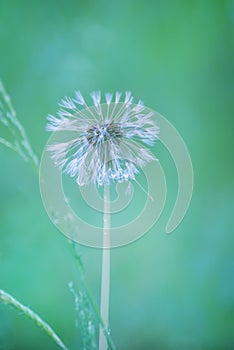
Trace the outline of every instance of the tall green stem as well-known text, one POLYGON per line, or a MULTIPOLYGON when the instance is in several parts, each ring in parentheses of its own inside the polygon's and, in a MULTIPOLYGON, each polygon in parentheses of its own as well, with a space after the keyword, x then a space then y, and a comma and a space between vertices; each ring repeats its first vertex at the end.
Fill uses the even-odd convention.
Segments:
MULTIPOLYGON (((109 322, 109 305, 110 283, 110 193, 109 186, 104 186, 104 203, 103 226, 103 238, 102 261, 102 270, 101 291, 101 295, 100 312, 102 320, 103 320, 104 326, 108 334, 109 322)), ((99 350, 107 350, 108 348, 107 340, 102 328, 100 326, 99 339, 99 350)))

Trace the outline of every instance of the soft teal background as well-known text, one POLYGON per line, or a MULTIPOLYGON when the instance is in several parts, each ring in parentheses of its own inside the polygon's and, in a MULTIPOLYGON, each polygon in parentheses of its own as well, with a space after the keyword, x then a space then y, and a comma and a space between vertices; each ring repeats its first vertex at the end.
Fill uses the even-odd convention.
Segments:
MULTIPOLYGON (((168 153, 159 142, 154 150, 165 171, 168 184, 168 196, 165 210, 156 226, 145 236, 133 244, 112 251, 110 320, 113 339, 118 349, 127 350, 159 349, 164 350, 188 349, 201 350, 215 349, 224 350, 234 349, 234 337, 233 180, 233 102, 234 58, 233 41, 234 1, 222 0, 186 0, 165 1, 161 0, 79 1, 21 1, 12 0, 0 2, 0 74, 11 97, 19 118, 24 126, 36 153, 40 156, 48 136, 45 130, 47 113, 56 113, 58 100, 66 95, 72 95, 78 88, 85 94, 97 89, 104 91, 131 90, 133 95, 144 100, 146 105, 163 114, 177 129, 185 140, 192 158, 195 175, 194 195, 189 211, 181 224, 171 236, 165 236, 164 230, 176 196, 177 180, 175 167, 168 153)), ((68 282, 73 280, 78 288, 77 271, 65 239, 50 222, 41 203, 37 176, 18 156, 0 146, 0 286, 36 311, 52 325, 70 349, 81 349, 79 333, 74 324, 75 314, 72 296, 68 289, 68 282)), ((58 349, 50 339, 24 317, 4 305, 0 305, 0 350, 58 349)), ((80 251, 84 262, 88 279, 97 301, 99 297, 101 258, 100 250, 82 247, 80 251)))

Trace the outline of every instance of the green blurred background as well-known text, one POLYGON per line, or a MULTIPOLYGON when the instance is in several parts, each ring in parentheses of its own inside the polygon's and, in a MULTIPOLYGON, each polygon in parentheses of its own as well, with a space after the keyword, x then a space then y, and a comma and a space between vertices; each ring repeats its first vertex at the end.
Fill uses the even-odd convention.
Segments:
MULTIPOLYGON (((168 195, 165 209, 159 221, 150 232, 133 244, 112 251, 110 323, 112 335, 118 350, 158 349, 162 350, 191 349, 234 349, 234 329, 233 188, 233 82, 234 0, 186 0, 165 1, 161 0, 79 1, 46 0, 40 1, 0 1, 0 75, 11 97, 19 118, 24 126, 35 151, 40 156, 48 137, 45 129, 47 113, 56 113, 58 101, 65 95, 72 95, 78 88, 86 95, 97 88, 103 91, 130 90, 136 98, 142 98, 146 105, 162 114, 177 128, 187 145, 193 162, 195 177, 195 184, 192 202, 186 217, 173 234, 168 236, 163 232, 176 198, 177 178, 175 166, 168 153, 159 142, 154 148, 165 172, 168 186, 168 195)), ((68 282, 72 280, 79 287, 76 267, 65 238, 50 222, 41 202, 37 176, 17 155, 0 146, 0 287, 30 306, 52 325, 70 349, 81 349, 81 339, 74 323, 76 317, 72 295, 68 289, 68 282)), ((57 349, 56 345, 27 319, 4 305, 0 305, 0 350, 57 349)), ((101 262, 101 250, 79 247, 87 277, 97 301, 99 297, 101 262)))

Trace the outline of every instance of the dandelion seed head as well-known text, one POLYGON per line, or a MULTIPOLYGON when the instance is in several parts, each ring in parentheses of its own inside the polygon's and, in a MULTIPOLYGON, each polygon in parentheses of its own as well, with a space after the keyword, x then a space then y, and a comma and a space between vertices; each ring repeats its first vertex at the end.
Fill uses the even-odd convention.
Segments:
POLYGON ((91 126, 87 131, 86 136, 87 140, 90 144, 94 146, 98 144, 100 144, 107 141, 111 142, 117 142, 117 139, 122 137, 121 127, 120 124, 112 122, 108 122, 110 123, 105 123, 91 126))
POLYGON ((141 100, 136 104, 133 104, 133 97, 129 91, 126 92, 122 102, 120 101, 122 95, 119 91, 114 94, 110 93, 105 93, 105 103, 101 103, 102 96, 100 91, 91 93, 91 97, 94 105, 89 108, 86 102, 80 91, 76 91, 75 98, 66 97, 60 104, 60 108, 56 116, 48 115, 47 131, 71 131, 75 132, 75 137, 65 142, 60 142, 48 145, 48 149, 55 164, 59 169, 75 178, 79 185, 87 185, 92 182, 101 186, 110 184, 113 182, 120 182, 134 180, 135 176, 144 165, 151 160, 155 159, 151 152, 145 145, 152 146, 158 137, 159 129, 152 117, 153 113, 146 108, 141 100))

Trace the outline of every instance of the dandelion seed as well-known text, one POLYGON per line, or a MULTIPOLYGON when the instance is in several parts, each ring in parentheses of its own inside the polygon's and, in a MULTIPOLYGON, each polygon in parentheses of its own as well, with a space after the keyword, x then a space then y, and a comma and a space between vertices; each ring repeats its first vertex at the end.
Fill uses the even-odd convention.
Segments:
POLYGON ((95 106, 98 107, 100 105, 101 97, 101 92, 99 91, 95 91, 97 92, 93 92, 90 94, 93 100, 95 106))
POLYGON ((116 92, 115 102, 116 104, 119 103, 120 99, 122 94, 120 92, 116 92))
POLYGON ((108 105, 111 103, 113 95, 112 93, 107 93, 105 94, 106 102, 108 105))
POLYGON ((80 91, 76 91, 75 95, 76 97, 75 102, 81 105, 84 105, 85 103, 85 101, 80 91))
POLYGON ((75 178, 79 185, 87 185, 92 182, 101 186, 110 184, 113 182, 121 182, 131 180, 135 180, 135 176, 144 165, 151 160, 155 159, 151 152, 143 144, 152 146, 158 137, 159 129, 152 117, 153 114, 146 108, 141 100, 136 104, 132 104, 133 98, 129 90, 125 94, 123 102, 120 102, 121 97, 121 93, 117 91, 113 99, 113 94, 109 93, 105 94, 105 103, 101 104, 101 91, 91 93, 94 106, 88 107, 80 91, 77 91, 74 99, 67 97, 62 101, 57 116, 48 115, 48 121, 47 130, 52 131, 73 131, 77 134, 73 139, 66 142, 61 142, 49 145, 48 149, 56 166, 66 173, 75 178), (84 109, 79 109, 81 105, 84 109))

